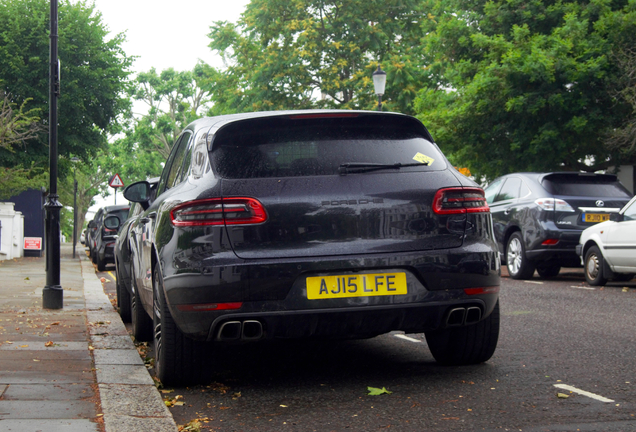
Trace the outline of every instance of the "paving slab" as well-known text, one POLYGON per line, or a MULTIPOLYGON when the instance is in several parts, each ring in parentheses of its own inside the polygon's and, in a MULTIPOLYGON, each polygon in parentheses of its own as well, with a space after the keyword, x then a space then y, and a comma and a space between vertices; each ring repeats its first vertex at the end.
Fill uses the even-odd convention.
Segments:
POLYGON ((131 338, 128 335, 124 336, 120 336, 116 335, 112 336, 100 336, 96 335, 92 337, 92 346, 96 349, 132 349, 136 350, 131 338))
POLYGON ((110 384, 100 384, 99 388, 103 409, 119 415, 141 417, 171 417, 170 413, 154 385, 132 385, 110 384))
POLYGON ((66 383, 70 384, 77 383, 95 382, 95 378, 92 371, 64 371, 64 373, 53 373, 49 371, 28 370, 26 371, 12 371, 0 370, 0 383, 5 384, 43 384, 66 383))
POLYGON ((150 376, 145 366, 129 365, 102 365, 96 368, 97 380, 99 384, 122 384, 145 385, 154 385, 154 382, 150 376))
POLYGON ((122 432, 126 431, 147 432, 175 432, 177 429, 173 419, 165 417, 159 418, 140 418, 128 416, 110 415, 106 414, 104 417, 105 427, 106 432, 122 432))
POLYGON ((73 400, 59 401, 54 401, 48 400, 44 401, 14 400, 0 400, 0 420, 7 419, 59 419, 96 418, 96 404, 92 401, 73 400))
POLYGON ((0 351, 79 351, 88 349, 88 342, 61 341, 55 342, 50 346, 46 346, 47 341, 41 340, 19 340, 17 341, 12 341, 11 344, 5 342, 0 347, 0 351))
POLYGON ((92 384, 76 384, 45 384, 23 385, 15 385, 5 386, 4 396, 4 400, 76 400, 95 397, 95 391, 92 384))
MULTIPOLYGON (((0 430, 4 432, 100 432, 101 427, 97 424, 86 419, 58 420, 46 419, 46 420, 14 419, 0 420, 0 430)), ((125 432, 125 429, 120 429, 115 432, 125 432)))
POLYGON ((136 350, 126 349, 98 349, 94 351, 94 359, 96 367, 104 365, 142 365, 144 364, 136 350))

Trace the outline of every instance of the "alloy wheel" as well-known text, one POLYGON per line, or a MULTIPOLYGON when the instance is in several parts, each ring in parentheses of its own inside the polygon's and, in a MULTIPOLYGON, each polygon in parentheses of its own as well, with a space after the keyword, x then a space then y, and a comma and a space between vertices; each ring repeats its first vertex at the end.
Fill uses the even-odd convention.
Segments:
POLYGON ((522 261, 522 247, 521 243, 518 238, 513 238, 510 242, 508 247, 507 256, 507 264, 509 271, 515 274, 519 272, 521 267, 522 261))

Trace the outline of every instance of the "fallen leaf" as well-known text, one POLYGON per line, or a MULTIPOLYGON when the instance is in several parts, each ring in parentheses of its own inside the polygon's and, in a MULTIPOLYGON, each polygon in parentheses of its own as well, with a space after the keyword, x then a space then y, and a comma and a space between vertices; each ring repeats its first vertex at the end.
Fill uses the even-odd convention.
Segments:
POLYGON ((372 387, 368 387, 368 391, 369 391, 368 395, 377 396, 377 395, 388 394, 392 394, 392 392, 387 390, 384 386, 382 389, 372 387))
POLYGON ((169 389, 171 390, 161 390, 160 389, 161 393, 166 394, 174 392, 174 389, 169 389))
POLYGON ((44 343, 45 347, 50 347, 54 345, 55 344, 51 341, 46 342, 45 345, 44 343))
POLYGON ((31 278, 27 277, 23 280, 31 280, 29 279, 31 278))
POLYGON ((60 324, 59 320, 58 322, 54 322, 49 325, 59 325, 60 324))
POLYGON ((24 344, 26 345, 22 345, 19 347, 24 348, 25 348, 29 346, 28 344, 24 344))
POLYGON ((38 362, 41 360, 35 359, 33 359, 34 362, 38 362))
POLYGON ((629 288, 627 287, 623 287, 622 290, 622 292, 629 292, 629 288))
POLYGON ((557 393, 557 397, 560 398, 569 398, 569 395, 568 395, 561 393, 557 393))

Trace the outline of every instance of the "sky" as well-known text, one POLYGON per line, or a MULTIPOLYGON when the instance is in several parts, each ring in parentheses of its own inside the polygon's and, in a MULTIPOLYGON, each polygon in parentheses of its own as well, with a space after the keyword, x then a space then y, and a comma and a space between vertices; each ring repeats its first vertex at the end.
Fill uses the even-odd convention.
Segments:
MULTIPOLYGON (((171 67, 179 71, 191 70, 201 60, 216 67, 223 67, 221 59, 211 51, 208 45, 210 41, 207 36, 210 26, 216 21, 227 21, 236 22, 249 2, 249 0, 153 0, 94 0, 95 6, 102 14, 102 20, 113 36, 125 31, 127 40, 122 46, 127 55, 138 57, 133 65, 133 72, 145 72, 155 67, 158 72, 171 67)), ((87 221, 91 219, 93 214, 101 207, 114 204, 113 194, 105 199, 100 196, 95 197, 96 204, 88 209, 87 221)), ((126 204, 121 187, 117 194, 117 204, 126 204)))

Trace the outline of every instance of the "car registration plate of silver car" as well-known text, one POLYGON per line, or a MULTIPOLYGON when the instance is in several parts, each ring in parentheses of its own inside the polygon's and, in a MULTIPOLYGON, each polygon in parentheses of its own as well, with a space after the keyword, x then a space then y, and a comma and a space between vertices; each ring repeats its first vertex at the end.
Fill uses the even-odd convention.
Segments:
POLYGON ((592 223, 596 223, 603 222, 609 220, 610 220, 610 214, 608 213, 597 214, 595 213, 584 213, 583 216, 583 221, 585 222, 592 223))
POLYGON ((311 300, 322 299, 375 296, 399 295, 403 295, 407 294, 407 287, 406 274, 402 272, 395 273, 387 273, 344 275, 308 277, 306 281, 307 293, 307 298, 311 300))

